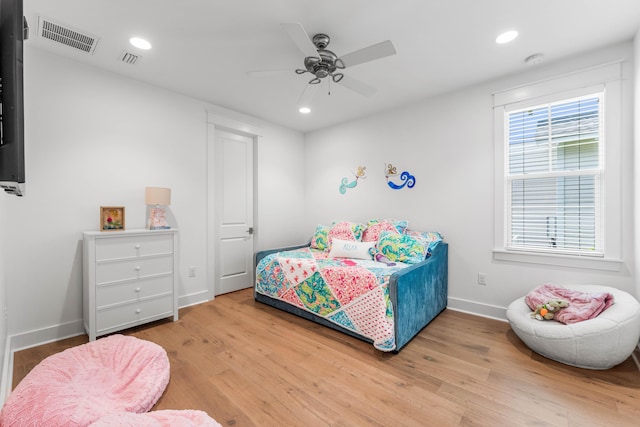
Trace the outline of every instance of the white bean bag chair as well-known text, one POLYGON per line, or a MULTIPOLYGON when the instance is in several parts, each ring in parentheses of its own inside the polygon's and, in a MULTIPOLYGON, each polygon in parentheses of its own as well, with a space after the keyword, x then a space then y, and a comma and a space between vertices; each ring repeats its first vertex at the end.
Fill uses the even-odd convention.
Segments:
POLYGON ((112 414, 101 418, 90 426, 93 427, 111 427, 115 426, 122 427, 221 427, 221 425, 213 419, 209 417, 207 413, 199 410, 159 410, 146 413, 136 413, 124 412, 112 414))
POLYGON ((563 285, 564 288, 587 293, 608 292, 614 296, 614 304, 594 318, 571 324, 565 324, 552 320, 541 321, 531 318, 532 311, 525 302, 524 297, 517 299, 509 305, 506 315, 513 330, 520 339, 532 350, 550 359, 566 364, 582 368, 602 370, 608 369, 621 363, 629 357, 638 343, 640 336, 640 303, 629 293, 611 287, 592 285, 563 285))
POLYGON ((4 427, 15 426, 87 426, 104 416, 117 412, 146 412, 157 402, 168 384, 170 371, 169 361, 165 350, 157 344, 130 336, 113 335, 85 344, 71 348, 47 358, 35 367, 17 386, 9 396, 0 414, 0 425, 4 427))

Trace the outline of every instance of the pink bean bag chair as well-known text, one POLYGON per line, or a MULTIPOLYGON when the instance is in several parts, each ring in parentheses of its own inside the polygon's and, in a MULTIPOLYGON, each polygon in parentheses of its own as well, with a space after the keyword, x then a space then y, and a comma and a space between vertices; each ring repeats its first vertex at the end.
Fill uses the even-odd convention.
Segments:
POLYGON ((47 358, 35 367, 18 385, 9 396, 0 414, 0 425, 4 427, 15 426, 87 426, 105 416, 116 412, 128 412, 139 413, 148 411, 158 400, 168 384, 170 372, 169 360, 164 349, 155 343, 124 335, 113 335, 85 344, 71 348, 47 358))
POLYGON ((161 410, 145 413, 135 413, 123 412, 110 415, 101 418, 90 426, 93 427, 111 427, 115 426, 122 427, 221 427, 221 425, 213 419, 209 417, 207 413, 199 410, 161 410))

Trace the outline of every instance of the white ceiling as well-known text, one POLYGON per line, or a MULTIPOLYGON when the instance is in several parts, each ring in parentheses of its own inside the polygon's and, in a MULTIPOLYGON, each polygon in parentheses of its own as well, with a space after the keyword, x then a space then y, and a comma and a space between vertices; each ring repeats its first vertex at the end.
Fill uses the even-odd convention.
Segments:
POLYGON ((525 69, 524 59, 531 54, 543 53, 547 63, 569 55, 632 39, 640 26, 640 0, 328 0, 320 1, 298 0, 24 0, 24 11, 31 29, 30 45, 224 107, 304 132, 310 131, 415 102, 420 99, 525 69), (313 99, 311 115, 300 115, 296 106, 311 75, 295 75, 294 70, 303 66, 303 55, 279 25, 285 22, 300 22, 310 36, 322 32, 332 37, 329 48, 339 56, 384 40, 392 40, 397 51, 396 55, 346 69, 343 73, 376 87, 377 91, 372 97, 364 97, 338 84, 323 84, 313 99), (39 37, 37 30, 39 16, 99 37, 94 54, 84 53, 39 37), (507 29, 517 29, 521 35, 511 44, 497 45, 494 41, 497 35, 507 29), (128 40, 132 35, 146 38, 154 45, 151 51, 141 51, 129 45, 128 40), (122 63, 118 58, 124 49, 143 57, 134 65, 122 63), (291 70, 260 77, 247 75, 250 70, 291 70))

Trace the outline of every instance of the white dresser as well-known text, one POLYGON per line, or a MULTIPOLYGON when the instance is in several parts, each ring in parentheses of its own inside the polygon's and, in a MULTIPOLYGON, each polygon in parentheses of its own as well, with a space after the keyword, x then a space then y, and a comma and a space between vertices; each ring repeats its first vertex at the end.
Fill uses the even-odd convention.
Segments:
POLYGON ((83 232, 83 310, 84 326, 91 342, 99 336, 156 320, 172 316, 175 322, 178 318, 177 290, 178 270, 178 230, 146 230, 142 229, 110 232, 83 232))

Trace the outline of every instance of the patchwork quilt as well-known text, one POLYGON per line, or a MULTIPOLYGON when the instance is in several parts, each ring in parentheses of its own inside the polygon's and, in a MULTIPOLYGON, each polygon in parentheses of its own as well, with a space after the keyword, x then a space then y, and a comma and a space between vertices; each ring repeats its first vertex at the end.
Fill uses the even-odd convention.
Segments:
POLYGON ((389 296, 388 284, 390 275, 409 265, 402 263, 397 263, 393 266, 371 260, 328 258, 327 252, 307 247, 295 250, 273 253, 262 259, 256 269, 256 292, 287 303, 320 316, 331 322, 372 340, 374 347, 382 351, 391 351, 395 349, 394 325, 394 315, 389 296))

